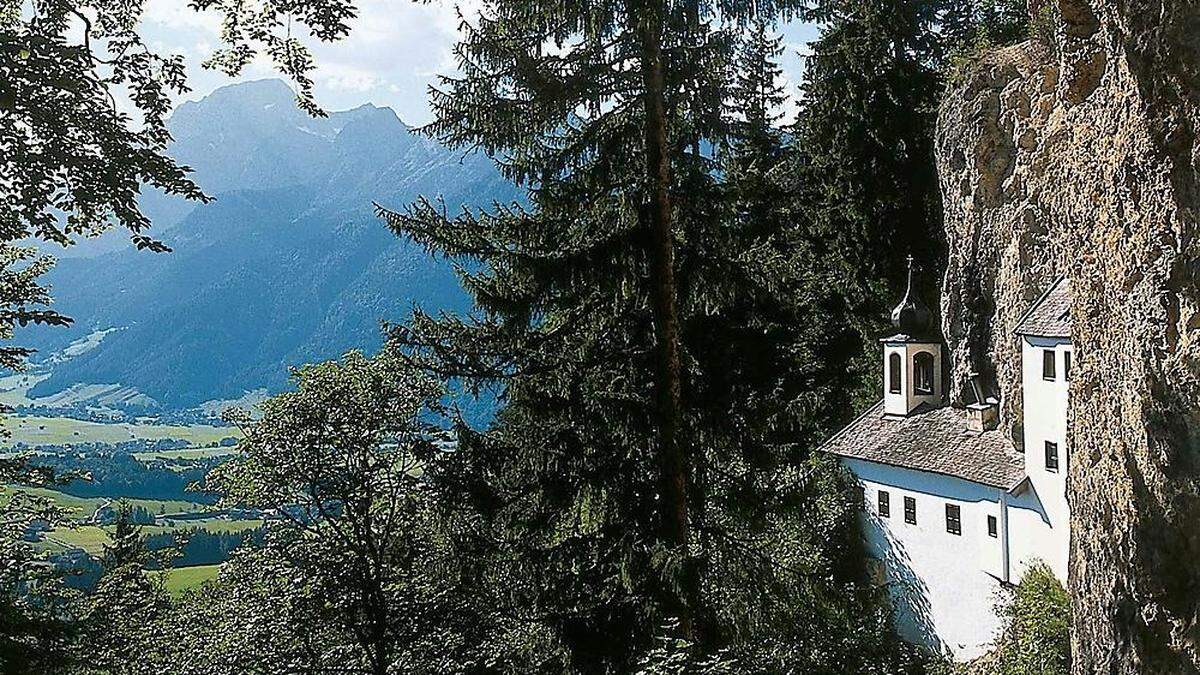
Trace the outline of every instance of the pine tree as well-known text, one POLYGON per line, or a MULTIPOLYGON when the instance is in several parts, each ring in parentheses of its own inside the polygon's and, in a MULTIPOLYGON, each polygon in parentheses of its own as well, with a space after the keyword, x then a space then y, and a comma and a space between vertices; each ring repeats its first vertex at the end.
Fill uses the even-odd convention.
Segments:
MULTIPOLYGON (((937 103, 944 85, 944 71, 950 46, 939 31, 949 9, 961 5, 953 0, 900 0, 883 3, 862 3, 849 0, 822 0, 812 5, 805 17, 822 25, 821 34, 809 47, 801 89, 803 104, 793 129, 794 151, 787 173, 796 221, 814 243, 828 287, 834 290, 830 305, 837 323, 850 327, 840 353, 830 355, 843 365, 838 389, 855 393, 848 409, 861 409, 873 401, 879 386, 874 344, 884 328, 884 319, 903 281, 905 255, 914 254, 927 270, 939 269, 944 258, 939 191, 933 159, 933 138, 937 103)), ((937 294, 937 275, 923 274, 925 297, 937 294)))
POLYGON ((171 602, 161 574, 155 574, 146 569, 152 564, 162 567, 162 560, 149 550, 141 527, 134 522, 133 509, 126 501, 119 504, 110 543, 105 545, 102 560, 103 571, 95 589, 82 601, 81 634, 75 645, 77 660, 89 668, 84 672, 97 672, 115 675, 155 675, 162 672, 163 652, 170 643, 171 602))
POLYGON ((850 585, 853 513, 837 468, 811 454, 821 357, 806 342, 824 343, 819 294, 795 296, 785 282, 803 277, 812 261, 790 251, 765 191, 780 142, 774 123, 773 46, 764 29, 785 5, 724 3, 721 15, 702 3, 620 5, 526 1, 489 3, 456 49, 462 74, 432 93, 437 119, 427 131, 453 146, 481 148, 529 192, 528 207, 513 205, 449 216, 444 205, 421 201, 402 213, 383 211, 396 231, 456 260, 480 311, 469 319, 421 314, 393 332, 392 342, 427 368, 477 387, 499 386, 503 406, 491 428, 480 433, 460 425, 458 450, 429 474, 448 490, 447 501, 478 514, 479 607, 492 624, 487 649, 504 667, 628 672, 671 630, 693 655, 732 653, 749 670, 793 668, 837 673, 880 655, 887 640, 879 612, 850 585), (727 148, 733 161, 751 162, 725 189, 722 161, 709 148, 727 148), (735 77, 744 64, 760 69, 753 82, 735 77), (743 111, 729 102, 754 87, 743 111))

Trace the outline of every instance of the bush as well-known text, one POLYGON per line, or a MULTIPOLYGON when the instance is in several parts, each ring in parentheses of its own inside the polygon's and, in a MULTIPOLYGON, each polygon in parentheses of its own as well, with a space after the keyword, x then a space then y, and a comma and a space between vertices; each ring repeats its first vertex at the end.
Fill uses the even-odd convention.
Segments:
POLYGON ((1032 38, 1045 49, 1050 57, 1057 58, 1059 54, 1058 26, 1062 21, 1061 12, 1057 2, 1043 2, 1034 12, 1031 18, 1029 31, 1032 38))
POLYGON ((1003 608, 1005 627, 997 647, 997 675, 1067 675, 1070 671, 1070 608, 1068 594, 1046 564, 1037 563, 1026 572, 1011 598, 1003 608))

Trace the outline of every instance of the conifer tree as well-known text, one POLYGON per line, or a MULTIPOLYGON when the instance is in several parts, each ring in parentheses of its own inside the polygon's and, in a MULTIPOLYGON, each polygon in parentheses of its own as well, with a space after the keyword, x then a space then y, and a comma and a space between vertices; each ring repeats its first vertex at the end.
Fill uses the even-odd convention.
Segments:
POLYGON ((494 156, 505 174, 528 189, 530 203, 451 215, 442 204, 422 201, 402 212, 382 211, 396 231, 458 261, 480 312, 469 318, 423 315, 394 330, 392 343, 431 370, 478 386, 499 386, 503 408, 485 433, 460 426, 458 452, 430 472, 453 503, 478 514, 479 607, 492 623, 487 650, 503 667, 606 672, 632 670, 671 630, 691 654, 735 657, 743 669, 831 672, 883 660, 887 623, 851 582, 853 512, 836 467, 810 455, 820 358, 807 343, 821 344, 822 321, 804 314, 819 307, 820 294, 795 296, 787 281, 802 278, 809 262, 787 250, 779 218, 759 218, 771 201, 752 182, 766 182, 780 149, 770 110, 778 95, 766 25, 790 3, 723 3, 721 12, 703 3, 562 3, 490 2, 456 49, 462 74, 431 95, 437 119, 427 131, 453 146, 480 148, 494 156), (750 162, 725 188, 722 161, 708 148, 728 148, 731 162, 750 162), (761 70, 753 83, 736 78, 744 63, 761 70), (748 88, 756 89, 745 111, 730 103, 748 88), (739 49, 748 34, 759 40, 739 49))
POLYGON ((945 256, 940 197, 933 152, 937 105, 956 64, 983 45, 1006 43, 1022 38, 1028 26, 1020 0, 903 0, 869 4, 852 0, 816 0, 807 6, 803 17, 821 26, 819 37, 809 45, 801 87, 802 105, 792 130, 789 166, 780 174, 791 205, 790 218, 812 243, 829 296, 830 323, 846 326, 843 338, 827 354, 846 416, 873 403, 880 385, 874 342, 884 330, 888 310, 903 289, 906 255, 915 255, 921 268, 917 283, 929 302, 937 297, 945 256))
POLYGON ((884 319, 903 281, 905 255, 914 254, 928 272, 920 276, 925 297, 935 297, 943 252, 939 193, 933 159, 933 136, 937 105, 942 89, 949 39, 938 33, 950 9, 965 4, 954 0, 901 0, 883 3, 863 3, 852 0, 818 0, 807 9, 806 18, 822 26, 819 36, 809 47, 801 89, 803 104, 793 129, 794 151, 786 175, 797 224, 808 231, 832 295, 833 321, 850 327, 840 353, 830 355, 843 365, 838 389, 857 393, 851 409, 860 409, 873 402, 880 383, 873 344, 884 328, 884 319))
POLYGON ((76 660, 85 666, 80 671, 120 675, 156 675, 162 672, 163 655, 172 639, 169 624, 172 606, 161 575, 148 571, 149 566, 165 567, 166 559, 149 551, 141 526, 135 523, 131 506, 126 502, 120 502, 110 543, 105 546, 102 558, 103 571, 96 587, 83 601, 82 632, 76 646, 76 660))

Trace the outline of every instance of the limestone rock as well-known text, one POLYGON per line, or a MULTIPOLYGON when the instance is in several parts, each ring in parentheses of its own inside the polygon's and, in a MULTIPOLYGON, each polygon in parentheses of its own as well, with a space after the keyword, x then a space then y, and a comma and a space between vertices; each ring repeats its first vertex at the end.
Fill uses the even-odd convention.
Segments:
POLYGON ((1075 674, 1200 673, 1200 228, 1197 221, 1200 191, 1200 3, 1165 0, 1059 0, 1053 43, 1035 40, 986 54, 950 90, 940 109, 937 148, 949 257, 941 302, 943 330, 950 349, 953 399, 970 397, 966 374, 982 370, 1001 401, 1002 429, 1021 443, 1019 347, 1012 332, 1021 314, 1054 279, 1064 274, 1072 280, 1075 363, 1071 384, 1069 501, 1073 509, 1070 585, 1074 615, 1075 674))

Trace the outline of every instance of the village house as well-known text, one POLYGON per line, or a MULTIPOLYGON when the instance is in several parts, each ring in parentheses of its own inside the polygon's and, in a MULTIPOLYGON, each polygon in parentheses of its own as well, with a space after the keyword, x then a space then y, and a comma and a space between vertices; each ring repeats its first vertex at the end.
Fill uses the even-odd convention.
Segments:
POLYGON ((862 532, 878 578, 889 586, 899 633, 909 641, 929 647, 961 661, 982 655, 996 636, 1001 621, 996 611, 1001 589, 1017 582, 1030 563, 1043 560, 1065 584, 1069 538, 1069 511, 1064 490, 1068 459, 1066 440, 1067 394, 1072 354, 1069 317, 1070 285, 1063 279, 1052 285, 1022 318, 1013 339, 1021 343, 1023 424, 1013 439, 997 428, 998 401, 987 396, 977 378, 971 382, 974 401, 964 406, 948 405, 941 344, 931 312, 914 291, 910 258, 908 290, 891 317, 896 333, 882 339, 883 398, 822 446, 840 459, 860 482, 863 496, 862 532))

